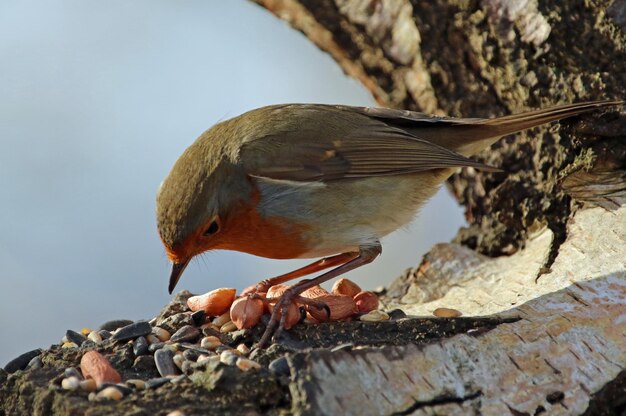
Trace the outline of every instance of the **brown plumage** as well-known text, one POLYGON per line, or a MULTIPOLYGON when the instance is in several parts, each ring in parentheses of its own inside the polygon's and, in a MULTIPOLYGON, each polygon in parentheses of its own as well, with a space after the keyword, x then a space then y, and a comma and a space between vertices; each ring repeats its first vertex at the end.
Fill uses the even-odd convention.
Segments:
POLYGON ((597 101, 567 105, 491 119, 437 117, 409 111, 332 105, 290 104, 262 107, 218 124, 206 131, 185 151, 161 186, 157 198, 157 220, 159 232, 173 265, 169 288, 171 292, 191 257, 211 249, 237 250, 272 258, 299 258, 333 256, 305 268, 271 280, 274 284, 340 264, 337 268, 309 282, 296 285, 285 294, 284 307, 292 296, 311 286, 372 261, 381 252, 380 238, 411 221, 418 209, 456 168, 467 166, 489 170, 498 170, 468 158, 505 135, 553 121, 621 103, 621 101, 597 101))

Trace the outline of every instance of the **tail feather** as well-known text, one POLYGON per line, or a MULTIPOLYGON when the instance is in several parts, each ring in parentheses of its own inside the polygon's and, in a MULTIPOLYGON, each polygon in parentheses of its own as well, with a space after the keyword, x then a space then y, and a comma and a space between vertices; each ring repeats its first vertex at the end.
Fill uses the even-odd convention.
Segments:
POLYGON ((475 154, 486 148, 503 136, 551 122, 582 114, 606 107, 625 104, 620 100, 613 101, 598 101, 570 104, 512 115, 489 119, 467 119, 468 123, 447 126, 451 134, 442 135, 441 129, 438 135, 432 135, 433 141, 445 147, 467 156, 475 154), (456 131, 455 135, 452 130, 456 131))
POLYGON ((588 112, 605 107, 623 104, 625 101, 593 101, 591 102, 577 103, 564 105, 540 110, 536 110, 516 115, 512 115, 489 119, 485 119, 481 124, 487 126, 494 126, 502 134, 509 134, 544 124, 550 122, 570 117, 588 112))

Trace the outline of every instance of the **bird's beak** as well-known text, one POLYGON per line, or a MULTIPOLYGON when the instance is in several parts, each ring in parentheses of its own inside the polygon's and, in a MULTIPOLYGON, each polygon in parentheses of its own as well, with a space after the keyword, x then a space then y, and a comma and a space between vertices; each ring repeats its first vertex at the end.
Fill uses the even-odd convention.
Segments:
POLYGON ((170 277, 168 290, 171 295, 182 274, 189 263, 190 260, 185 260, 181 262, 173 262, 172 265, 171 273, 170 277))

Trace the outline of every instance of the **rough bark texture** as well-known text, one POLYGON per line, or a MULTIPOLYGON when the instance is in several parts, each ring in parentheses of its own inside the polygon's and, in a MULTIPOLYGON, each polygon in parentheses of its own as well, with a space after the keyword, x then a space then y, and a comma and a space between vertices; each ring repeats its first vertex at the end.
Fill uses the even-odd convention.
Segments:
MULTIPOLYGON (((626 219, 624 206, 626 191, 626 118, 616 112, 538 129, 502 140, 481 156, 488 163, 504 167, 507 173, 485 174, 467 168, 450 180, 450 188, 465 207, 469 228, 460 231, 455 241, 465 246, 443 244, 433 248, 419 267, 399 279, 388 291, 388 305, 416 315, 428 315, 437 307, 453 307, 468 315, 523 316, 523 320, 502 325, 487 334, 474 338, 465 334, 424 348, 407 347, 332 357, 325 351, 302 358, 310 370, 301 386, 314 408, 330 414, 347 411, 356 415, 376 408, 376 413, 450 413, 519 414, 600 412, 603 386, 613 379, 617 380, 606 389, 618 390, 626 363, 622 323, 626 281, 626 219), (491 256, 510 256, 489 259, 469 249, 491 256), (391 384, 393 393, 381 387, 391 384)), ((487 116, 511 113, 558 103, 593 99, 626 97, 626 1, 495 0, 377 1, 322 0, 255 0, 299 30, 334 57, 347 73, 362 81, 381 105, 458 116, 487 116)))
MULTIPOLYGON (((230 366, 216 365, 195 368, 183 382, 129 395, 120 402, 88 402, 85 394, 63 391, 59 385, 65 366, 76 366, 87 345, 76 351, 54 347, 42 353, 43 368, 0 374, 0 414, 164 414, 177 408, 187 414, 227 413, 367 414, 620 414, 626 410, 623 399, 626 380, 626 120, 623 109, 532 130, 500 141, 480 158, 507 171, 490 175, 466 168, 450 180, 449 187, 466 208, 469 227, 460 231, 454 242, 436 245, 414 269, 408 270, 387 289, 382 300, 386 310, 405 311, 386 323, 342 322, 312 326, 297 325, 280 344, 252 354, 264 366, 260 371, 243 373, 230 366), (435 308, 454 308, 464 315, 460 318, 432 318, 435 308), (268 371, 267 364, 278 357, 287 357, 284 372, 268 371)), ((334 58, 347 74, 363 83, 380 105, 458 116, 491 116, 582 100, 626 97, 626 0, 254 0, 298 30, 334 58)), ((123 377, 155 377, 155 369, 134 369, 128 345, 105 343, 97 348, 108 354, 123 377)), ((262 327, 222 339, 230 345, 257 341, 262 327)), ((174 308, 179 315, 189 313, 179 306, 174 308)))

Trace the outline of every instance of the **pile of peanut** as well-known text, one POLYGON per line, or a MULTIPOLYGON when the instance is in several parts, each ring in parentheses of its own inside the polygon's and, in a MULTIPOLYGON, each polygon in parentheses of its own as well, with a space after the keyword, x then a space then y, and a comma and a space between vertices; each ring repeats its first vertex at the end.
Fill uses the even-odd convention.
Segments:
MULTIPOLYGON (((368 291, 363 291, 356 283, 344 278, 337 281, 330 292, 319 286, 315 286, 301 293, 301 297, 313 300, 319 305, 326 305, 330 311, 329 317, 326 308, 321 308, 302 302, 294 301, 289 305, 284 327, 288 329, 301 321, 312 324, 328 321, 335 321, 348 319, 358 314, 366 314, 377 309, 379 302, 376 294, 368 291), (306 316, 303 321, 301 308, 306 312, 306 316)), ((220 288, 202 295, 190 297, 187 302, 189 308, 193 311, 203 310, 207 316, 219 316, 229 311, 231 320, 238 329, 252 328, 259 323, 263 315, 272 313, 274 306, 281 296, 289 286, 282 284, 270 287, 267 292, 254 295, 236 296, 236 290, 231 288, 220 288)))

